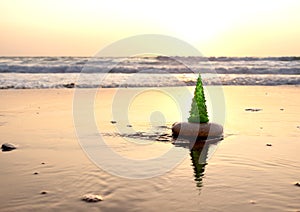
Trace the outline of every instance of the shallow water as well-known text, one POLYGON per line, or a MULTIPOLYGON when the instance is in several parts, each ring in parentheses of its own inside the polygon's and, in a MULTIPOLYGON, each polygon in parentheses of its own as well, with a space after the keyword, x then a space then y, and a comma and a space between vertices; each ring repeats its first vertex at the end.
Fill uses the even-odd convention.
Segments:
MULTIPOLYGON (((191 152, 188 148, 173 145, 171 141, 159 141, 138 137, 128 140, 123 134, 116 136, 112 133, 119 133, 118 124, 128 130, 147 131, 152 123, 162 124, 159 113, 150 118, 157 104, 148 105, 154 100, 144 102, 143 96, 133 102, 129 111, 131 127, 127 127, 127 123, 116 119, 116 124, 111 123, 112 118, 109 112, 111 105, 110 99, 115 94, 115 90, 107 89, 96 102, 96 115, 99 119, 98 127, 105 136, 105 141, 114 151, 123 156, 138 159, 157 157, 172 148, 180 148, 185 155, 184 160, 172 170, 159 176, 146 179, 128 179, 110 174, 98 167, 89 160, 78 144, 72 119, 72 92, 68 90, 45 90, 41 96, 39 91, 2 91, 3 103, 0 107, 0 122, 1 142, 11 142, 20 146, 16 151, 0 153, 1 180, 0 181, 0 211, 52 211, 56 210, 63 211, 143 211, 300 211, 300 188, 293 184, 300 181, 299 127, 299 103, 297 99, 299 87, 224 87, 224 93, 226 100, 226 117, 224 140, 219 143, 218 147, 205 166, 196 163, 199 152, 191 152), (102 194, 104 201, 96 203, 85 203, 79 199, 86 193, 102 194), (263 109, 257 112, 244 111, 248 107, 263 109), (142 113, 150 119, 143 122, 142 113), (40 191, 48 191, 46 195, 41 195, 40 191), (143 103, 143 109, 136 110, 143 103), (269 142, 273 146, 265 146, 269 142)), ((171 105, 165 113, 166 120, 164 125, 170 126, 179 115, 174 114, 171 105)), ((158 134, 165 133, 170 134, 170 128, 151 128, 152 132, 156 129, 158 134)), ((156 96, 158 102, 163 105, 164 96, 156 96)), ((116 169, 125 169, 124 164, 116 169)), ((150 130, 146 136, 151 135, 150 130)))

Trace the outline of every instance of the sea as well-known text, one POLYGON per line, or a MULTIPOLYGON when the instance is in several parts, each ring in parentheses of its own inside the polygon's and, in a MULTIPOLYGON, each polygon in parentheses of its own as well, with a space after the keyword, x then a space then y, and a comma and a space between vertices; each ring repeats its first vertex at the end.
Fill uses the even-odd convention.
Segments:
POLYGON ((161 87, 184 86, 194 86, 200 72, 204 85, 261 85, 265 86, 286 85, 300 85, 300 57, 191 57, 182 57, 152 56, 150 57, 130 57, 126 58, 122 57, 0 57, 0 89, 34 89, 57 88, 100 88, 123 87, 161 87))

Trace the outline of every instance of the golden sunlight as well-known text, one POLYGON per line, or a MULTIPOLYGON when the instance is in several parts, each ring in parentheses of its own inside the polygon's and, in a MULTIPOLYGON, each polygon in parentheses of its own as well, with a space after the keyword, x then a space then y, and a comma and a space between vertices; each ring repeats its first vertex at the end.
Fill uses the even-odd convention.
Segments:
POLYGON ((155 0, 150 2, 134 0, 126 1, 117 0, 107 1, 92 0, 82 1, 67 0, 57 1, 43 0, 13 0, 9 1, 1 0, 0 14, 1 18, 0 23, 2 33, 0 55, 92 55, 104 46, 119 39, 139 34, 161 34, 170 35, 186 41, 195 46, 206 55, 275 55, 280 54, 291 55, 296 54, 300 46, 294 42, 300 35, 300 29, 296 27, 300 21, 300 16, 298 12, 300 8, 300 2, 295 0, 280 1, 259 1, 243 2, 235 0, 223 1, 199 1, 189 0, 181 3, 155 0), (273 45, 283 42, 287 44, 278 49, 273 45), (257 45, 259 49, 251 49, 257 45))

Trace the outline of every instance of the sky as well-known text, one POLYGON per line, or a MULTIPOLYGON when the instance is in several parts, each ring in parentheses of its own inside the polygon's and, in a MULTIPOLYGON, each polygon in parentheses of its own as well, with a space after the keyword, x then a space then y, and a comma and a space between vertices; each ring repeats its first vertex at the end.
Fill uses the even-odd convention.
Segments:
POLYGON ((300 0, 253 0, 249 1, 233 0, 191 0, 179 1, 157 0, 80 0, 0 0, 0 56, 92 56, 109 44, 128 37, 143 34, 161 34, 175 37, 189 43, 200 51, 204 56, 300 56, 300 0))

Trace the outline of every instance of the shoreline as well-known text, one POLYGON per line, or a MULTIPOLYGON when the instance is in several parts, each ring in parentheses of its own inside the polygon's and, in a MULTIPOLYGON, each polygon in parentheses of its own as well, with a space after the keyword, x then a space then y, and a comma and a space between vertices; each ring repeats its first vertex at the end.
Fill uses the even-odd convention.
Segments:
MULTIPOLYGON (((97 89, 134 89, 151 88, 155 89, 166 88, 173 88, 192 87, 196 87, 193 85, 184 85, 182 86, 161 86, 157 87, 153 86, 147 86, 127 87, 106 87, 88 88, 76 87, 76 86, 73 88, 66 88, 62 87, 56 88, 0 88, 0 91, 11 90, 66 90, 85 89, 85 90, 92 89, 90 90, 97 89)), ((286 84, 284 85, 203 85, 203 87, 300 87, 300 84, 286 84)))

